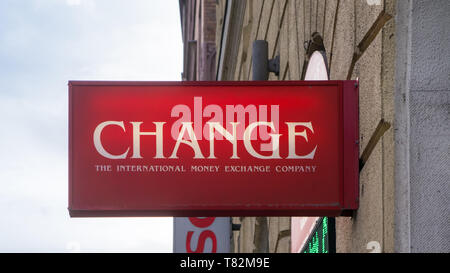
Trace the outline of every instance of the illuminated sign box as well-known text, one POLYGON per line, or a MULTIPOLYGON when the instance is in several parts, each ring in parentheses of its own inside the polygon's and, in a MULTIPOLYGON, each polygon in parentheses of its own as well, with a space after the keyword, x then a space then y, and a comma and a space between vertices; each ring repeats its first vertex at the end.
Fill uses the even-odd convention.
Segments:
POLYGON ((69 212, 72 217, 98 216, 336 216, 358 207, 358 89, 355 81, 220 82, 105 82, 71 81, 69 85, 69 212))

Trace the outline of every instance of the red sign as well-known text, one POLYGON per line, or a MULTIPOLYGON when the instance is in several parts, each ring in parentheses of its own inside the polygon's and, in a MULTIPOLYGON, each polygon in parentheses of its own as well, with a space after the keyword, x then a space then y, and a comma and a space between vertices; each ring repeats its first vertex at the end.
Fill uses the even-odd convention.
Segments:
POLYGON ((89 82, 71 81, 69 85, 69 209, 71 217, 90 216, 280 216, 336 216, 348 210, 355 210, 358 205, 358 93, 355 81, 302 82, 298 81, 266 82, 89 82))

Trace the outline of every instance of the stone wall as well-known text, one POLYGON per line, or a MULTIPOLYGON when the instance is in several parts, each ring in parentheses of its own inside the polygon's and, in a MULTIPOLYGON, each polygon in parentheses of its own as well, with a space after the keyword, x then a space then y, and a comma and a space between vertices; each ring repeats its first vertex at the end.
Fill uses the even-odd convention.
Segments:
MULTIPOLYGON (((310 39, 312 33, 317 32, 322 35, 330 67, 330 80, 345 80, 356 48, 383 10, 395 17, 395 1, 337 0, 246 0, 243 10, 232 12, 244 12, 239 31, 224 33, 230 36, 235 35, 233 41, 239 43, 237 52, 225 56, 224 52, 222 58, 231 60, 233 64, 230 76, 220 80, 251 80, 252 42, 259 39, 267 40, 269 45, 269 59, 280 54, 280 76, 270 75, 269 80, 300 80, 305 58, 304 42, 310 39)), ((377 145, 360 175, 360 209, 351 217, 338 217, 336 223, 338 252, 369 252, 368 247, 375 245, 375 250, 386 252, 394 252, 394 131, 391 127, 377 145)), ((351 78, 360 80, 360 150, 363 151, 380 120, 383 119, 392 124, 394 119, 395 51, 395 20, 391 19, 384 26, 356 64, 351 78)), ((234 232, 234 246, 236 252, 252 252, 254 248, 254 237, 255 219, 251 217, 234 218, 234 222, 242 224, 241 230, 234 232)), ((290 252, 290 237, 281 237, 275 250, 280 232, 290 228, 290 219, 271 217, 269 221, 269 247, 271 252, 290 252)), ((226 6, 225 1, 217 1, 217 25, 216 42, 219 53, 221 48, 227 16, 239 18, 236 14, 225 14, 226 6)))

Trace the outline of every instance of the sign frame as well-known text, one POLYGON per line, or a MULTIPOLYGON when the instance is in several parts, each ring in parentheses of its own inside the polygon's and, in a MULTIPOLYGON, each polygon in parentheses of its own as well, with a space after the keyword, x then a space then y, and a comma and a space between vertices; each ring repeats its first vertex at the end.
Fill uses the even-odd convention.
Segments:
POLYGON ((358 169, 359 149, 359 98, 357 81, 229 81, 173 82, 123 81, 69 81, 69 184, 69 212, 71 217, 123 217, 146 216, 173 216, 177 217, 210 216, 218 217, 223 216, 330 216, 349 215, 359 207, 359 173, 358 169), (74 89, 79 86, 212 86, 335 86, 339 88, 342 113, 342 177, 342 185, 340 193, 340 203, 335 206, 304 206, 300 207, 290 206, 272 206, 246 207, 241 205, 233 207, 227 206, 216 206, 206 207, 201 205, 168 209, 138 209, 115 209, 81 208, 74 204, 72 195, 74 186, 73 157, 74 150, 73 145, 74 136, 73 119, 73 103, 74 89))

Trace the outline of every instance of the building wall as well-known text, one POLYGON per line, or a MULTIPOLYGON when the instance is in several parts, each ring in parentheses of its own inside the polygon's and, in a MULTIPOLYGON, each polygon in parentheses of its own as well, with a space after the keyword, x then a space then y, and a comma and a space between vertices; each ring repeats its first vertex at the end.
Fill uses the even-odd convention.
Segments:
MULTIPOLYGON (((305 60, 304 44, 315 30, 323 36, 330 69, 330 79, 346 80, 355 50, 382 11, 394 16, 383 27, 360 59, 356 62, 351 78, 360 80, 360 151, 364 148, 381 118, 388 121, 392 126, 377 145, 360 175, 360 209, 351 217, 340 217, 336 219, 337 252, 446 252, 450 251, 449 193, 450 131, 449 75, 450 43, 450 6, 447 0, 354 0, 283 0, 225 1, 219 0, 217 4, 217 14, 216 44, 218 48, 217 62, 218 80, 251 80, 252 42, 258 38, 269 41, 269 53, 271 58, 279 54, 281 58, 280 76, 270 75, 270 80, 300 80, 305 60)), ((269 218, 269 248, 271 252, 289 252, 290 238, 285 236, 290 227, 290 218, 269 218)), ((252 252, 255 248, 254 234, 256 221, 252 217, 234 218, 234 222, 243 224, 241 230, 234 232, 234 247, 236 252, 252 252)))
POLYGON ((398 46, 396 96, 396 154, 396 204, 395 250, 399 252, 450 252, 450 201, 449 197, 450 187, 450 64, 450 6, 447 0, 428 1, 422 0, 406 0, 398 2, 398 18, 402 26, 397 32, 398 46))
POLYGON ((216 12, 216 2, 213 0, 179 0, 182 33, 183 47, 184 63, 182 75, 182 80, 186 80, 193 81, 198 80, 202 81, 215 80, 216 66, 216 12))
MULTIPOLYGON (((269 58, 280 55, 280 76, 270 75, 269 80, 300 80, 305 59, 304 42, 309 40, 313 32, 318 31, 323 37, 330 67, 330 80, 346 80, 355 49, 383 10, 395 17, 395 0, 377 1, 355 0, 266 0, 242 1, 238 9, 234 5, 238 5, 236 0, 219 1, 217 5, 217 25, 216 40, 218 51, 218 80, 251 80, 252 42, 259 39, 269 41, 269 58), (380 5, 368 5, 374 1, 380 5)), ((394 252, 394 130, 390 128, 378 143, 360 175, 360 209, 351 217, 338 217, 336 223, 338 252, 366 252, 373 251, 394 252)), ((395 20, 391 19, 384 26, 356 64, 351 78, 360 80, 360 150, 363 151, 380 120, 384 119, 392 124, 394 120, 395 48, 395 20)), ((290 230, 290 218, 270 217, 269 222, 269 252, 290 252, 290 239, 283 230, 290 230)), ((236 252, 253 252, 255 245, 254 239, 255 217, 233 218, 235 223, 242 223, 241 231, 234 231, 234 247, 236 252)))

